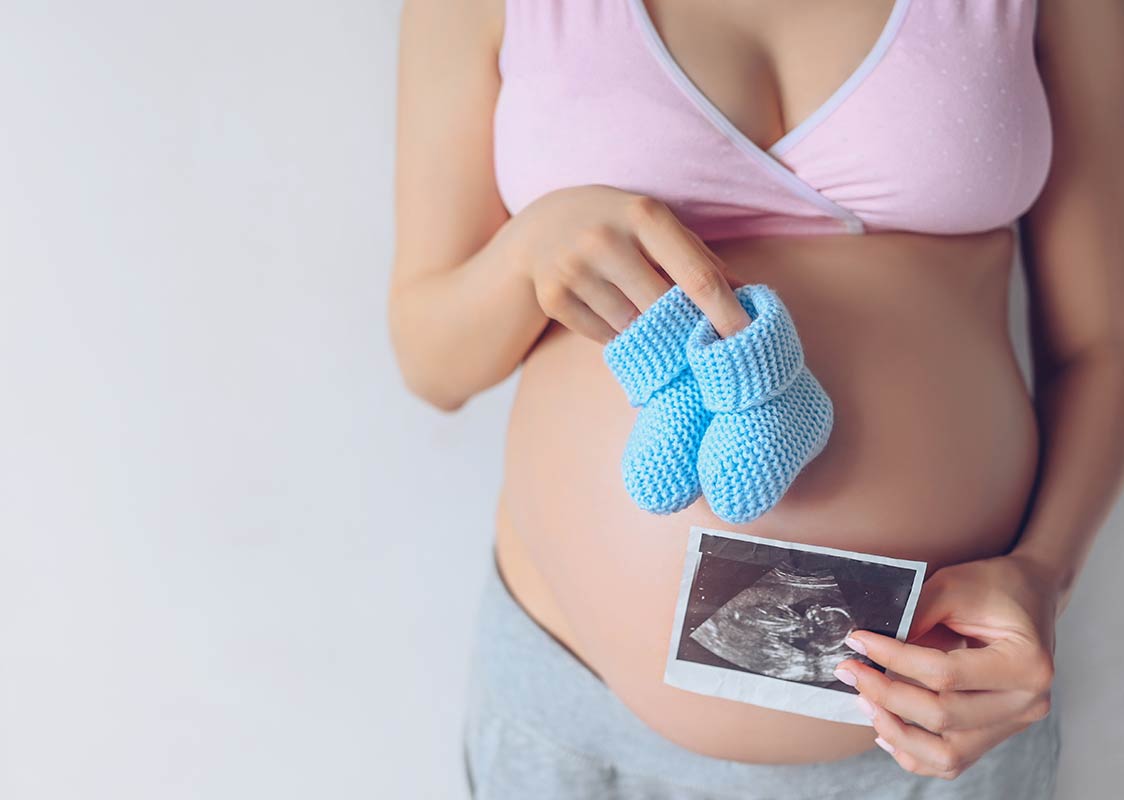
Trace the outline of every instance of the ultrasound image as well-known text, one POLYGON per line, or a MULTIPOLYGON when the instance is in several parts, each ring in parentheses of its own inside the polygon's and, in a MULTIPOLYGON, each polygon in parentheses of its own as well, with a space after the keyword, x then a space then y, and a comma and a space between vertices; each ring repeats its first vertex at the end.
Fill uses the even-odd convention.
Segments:
POLYGON ((914 571, 901 567, 830 554, 709 535, 700 537, 698 566, 693 577, 676 658, 851 693, 856 690, 835 679, 832 671, 848 657, 885 671, 881 666, 847 648, 843 641, 852 630, 863 629, 894 636, 901 620, 913 582, 914 571))
POLYGON ((743 668, 762 675, 801 682, 834 682, 833 669, 852 652, 844 643, 844 639, 855 627, 853 615, 832 573, 827 570, 802 571, 783 561, 751 586, 738 593, 691 633, 690 637, 720 657, 743 668))

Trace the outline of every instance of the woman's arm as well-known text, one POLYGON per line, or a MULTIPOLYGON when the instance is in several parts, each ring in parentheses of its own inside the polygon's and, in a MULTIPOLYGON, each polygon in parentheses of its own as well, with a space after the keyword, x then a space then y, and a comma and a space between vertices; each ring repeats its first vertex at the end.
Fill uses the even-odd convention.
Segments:
POLYGON ((1036 395, 1042 450, 1034 495, 1014 549, 1007 555, 949 566, 936 571, 924 584, 908 643, 867 631, 854 632, 847 643, 888 669, 886 675, 852 659, 840 664, 841 679, 857 687, 882 744, 905 770, 954 779, 990 749, 1049 714, 1056 624, 1097 531, 1118 494, 1124 465, 1124 260, 1124 154, 1118 146, 1124 131, 1124 8, 1118 0, 1039 0, 1038 46, 1040 67, 1051 108, 1055 149, 1046 186, 1022 222, 1021 234, 1031 298, 1036 395), (922 646, 921 640, 942 630, 940 626, 979 646, 922 646))
POLYGON ((750 323, 716 255, 659 200, 599 184, 565 187, 544 194, 509 218, 494 181, 492 123, 499 87, 497 52, 501 38, 503 0, 406 0, 401 27, 396 188, 396 248, 389 303, 392 341, 404 379, 414 392, 442 409, 455 410, 475 393, 502 380, 517 367, 551 319, 603 345, 676 282, 725 337, 750 323))
POLYGON ((1050 103, 1055 146, 1050 175, 1040 197, 1022 221, 1021 232, 1030 299, 1035 395, 1042 438, 1042 452, 1034 497, 1014 554, 1036 563, 1056 583, 1059 594, 1058 614, 1065 606, 1097 532, 1117 498, 1124 469, 1124 154, 1120 144, 1124 139, 1124 6, 1117 0, 1085 0, 1080 3, 1040 0, 1039 60, 1050 103))
POLYGON ((395 187, 395 253, 388 308, 392 341, 405 382, 412 391, 443 410, 455 410, 471 395, 500 381, 512 372, 548 323, 529 282, 518 272, 516 260, 505 248, 505 239, 494 235, 510 219, 496 189, 492 157, 492 117, 500 85, 496 60, 503 27, 503 0, 444 2, 440 0, 406 0, 400 26, 395 187))

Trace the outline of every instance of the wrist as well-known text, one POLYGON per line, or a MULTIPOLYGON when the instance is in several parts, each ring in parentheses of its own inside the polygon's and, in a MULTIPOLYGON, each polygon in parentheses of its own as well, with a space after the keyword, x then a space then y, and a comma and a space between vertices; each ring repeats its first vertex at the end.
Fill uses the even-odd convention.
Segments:
POLYGON ((1060 614, 1067 602, 1076 579, 1077 568, 1070 561, 1055 554, 1043 551, 1030 545, 1018 545, 1007 556, 1029 574, 1041 591, 1047 592, 1056 599, 1056 614, 1060 614))
POLYGON ((490 281, 489 294, 502 302, 507 314, 527 319, 536 329, 537 336, 550 321, 539 301, 534 279, 533 262, 527 240, 521 230, 520 219, 518 215, 507 219, 480 252, 486 264, 486 276, 482 282, 486 285, 490 281))
POLYGON ((490 259, 499 263, 499 272, 503 275, 505 282, 513 282, 532 286, 533 280, 528 258, 525 237, 521 235, 518 215, 507 218, 496 231, 484 249, 493 252, 490 259))

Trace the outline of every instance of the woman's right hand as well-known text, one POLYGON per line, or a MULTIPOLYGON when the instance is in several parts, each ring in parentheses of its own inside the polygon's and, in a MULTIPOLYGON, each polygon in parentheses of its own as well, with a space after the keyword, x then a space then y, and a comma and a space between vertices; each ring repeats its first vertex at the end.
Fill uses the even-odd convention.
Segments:
POLYGON ((603 344, 611 340, 667 290, 677 283, 712 323, 721 337, 730 336, 750 323, 749 315, 738 301, 718 259, 694 232, 682 225, 663 201, 596 184, 565 188, 541 196, 509 220, 504 233, 518 261, 518 267, 533 284, 536 298, 545 314, 571 330, 603 344))

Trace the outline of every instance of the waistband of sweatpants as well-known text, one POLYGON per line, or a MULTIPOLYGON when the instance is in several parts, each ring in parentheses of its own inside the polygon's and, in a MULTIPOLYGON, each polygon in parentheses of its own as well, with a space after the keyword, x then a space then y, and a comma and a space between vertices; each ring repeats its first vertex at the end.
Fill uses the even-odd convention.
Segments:
POLYGON ((671 785, 747 800, 778 798, 805 800, 851 797, 858 793, 877 798, 930 795, 931 785, 922 790, 922 784, 940 784, 932 796, 964 798, 987 796, 1016 784, 1025 799, 1052 797, 1061 742, 1057 707, 1044 719, 989 751, 961 777, 951 783, 908 773, 878 747, 841 760, 798 764, 754 764, 713 758, 690 751, 664 738, 640 719, 597 676, 527 613, 506 587, 492 557, 478 613, 473 660, 473 690, 480 693, 489 713, 498 713, 527 730, 583 754, 612 764, 616 770, 661 780, 671 785))
POLYGON ((528 614, 511 594, 491 559, 479 610, 474 648, 473 683, 488 709, 560 745, 614 765, 620 771, 642 775, 697 790, 729 794, 744 798, 828 798, 848 795, 914 777, 902 770, 888 755, 876 748, 842 760, 796 764, 755 764, 708 757, 679 746, 657 733, 632 712, 598 677, 528 614))

